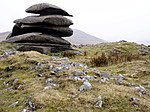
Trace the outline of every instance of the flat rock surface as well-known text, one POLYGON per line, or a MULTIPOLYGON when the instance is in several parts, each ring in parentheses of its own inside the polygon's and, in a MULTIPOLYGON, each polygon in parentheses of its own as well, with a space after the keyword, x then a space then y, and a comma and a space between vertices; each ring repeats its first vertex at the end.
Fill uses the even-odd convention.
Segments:
POLYGON ((69 26, 73 24, 73 22, 71 20, 60 15, 51 15, 47 16, 28 16, 22 19, 18 19, 14 21, 14 23, 29 24, 46 24, 54 26, 69 26))
POLYGON ((6 42, 16 42, 14 43, 23 42, 27 42, 31 43, 34 42, 38 42, 43 43, 41 42, 45 43, 44 42, 48 43, 57 44, 64 44, 69 45, 71 44, 67 41, 61 38, 57 37, 53 37, 53 36, 40 33, 28 33, 26 34, 20 35, 12 37, 6 40, 6 42))
POLYGON ((40 3, 38 4, 33 5, 26 9, 26 12, 31 13, 39 14, 44 15, 58 15, 69 16, 73 16, 69 14, 64 10, 57 6, 51 4, 45 3, 40 3))

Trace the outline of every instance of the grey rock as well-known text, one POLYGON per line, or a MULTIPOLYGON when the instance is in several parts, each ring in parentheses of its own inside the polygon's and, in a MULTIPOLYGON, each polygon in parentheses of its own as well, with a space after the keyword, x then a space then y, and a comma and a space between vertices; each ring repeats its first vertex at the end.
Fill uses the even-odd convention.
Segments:
POLYGON ((31 111, 27 109, 23 109, 23 111, 21 112, 31 112, 31 111))
POLYGON ((17 78, 13 81, 13 86, 15 86, 18 82, 18 81, 21 79, 17 78))
POLYGON ((36 108, 35 107, 35 104, 33 102, 29 101, 28 103, 30 107, 32 110, 33 112, 36 108))
POLYGON ((48 54, 51 52, 52 53, 54 53, 62 51, 71 49, 70 45, 62 45, 58 44, 44 43, 17 43, 18 47, 18 49, 16 50, 21 51, 36 51, 41 53, 48 54))
POLYGON ((52 83, 47 86, 43 88, 45 89, 44 90, 50 89, 56 87, 60 86, 57 84, 52 83))
POLYGON ((135 97, 131 97, 131 99, 130 100, 134 102, 140 101, 139 100, 139 99, 135 97))
POLYGON ((101 76, 101 74, 99 70, 95 68, 91 68, 92 71, 99 76, 101 76))
POLYGON ((106 72, 102 72, 104 73, 101 73, 102 78, 103 77, 110 78, 110 75, 106 72))
POLYGON ((143 86, 139 85, 140 86, 134 88, 139 92, 139 94, 140 96, 145 95, 147 91, 146 90, 143 86))
POLYGON ((53 71, 56 73, 61 72, 59 71, 63 70, 63 67, 57 67, 52 70, 53 71))
POLYGON ((44 15, 58 15, 69 16, 73 16, 69 14, 64 10, 57 6, 51 4, 45 3, 40 3, 38 4, 33 5, 26 9, 26 12, 31 13, 39 14, 44 15))
POLYGON ((16 36, 24 33, 21 29, 21 24, 17 24, 19 23, 15 24, 10 35, 6 38, 6 40, 14 36, 16 36))
POLYGON ((3 53, 5 54, 0 55, 0 58, 5 58, 11 55, 13 55, 17 53, 15 48, 7 50, 3 53))
POLYGON ((39 62, 38 62, 36 67, 37 71, 39 69, 43 69, 44 68, 46 64, 39 62))
POLYGON ((22 42, 20 43, 24 42, 28 42, 31 43, 38 42, 42 43, 42 42, 54 44, 56 44, 69 45, 71 44, 67 41, 61 38, 50 36, 52 35, 48 35, 40 33, 29 33, 25 34, 12 37, 6 40, 5 42, 16 42, 17 43, 22 42))
POLYGON ((22 19, 18 19, 13 22, 16 23, 23 24, 27 24, 31 25, 32 24, 37 25, 44 24, 42 25, 53 26, 69 26, 73 24, 73 22, 71 20, 60 15, 50 15, 48 16, 28 16, 22 19))
POLYGON ((17 101, 15 102, 8 106, 10 107, 14 107, 20 102, 17 101))
POLYGON ((106 77, 103 77, 99 80, 103 83, 104 83, 110 80, 110 79, 106 77))
POLYGON ((118 85, 120 85, 122 82, 124 78, 125 77, 121 74, 120 74, 117 76, 116 77, 115 83, 118 85))
POLYGON ((13 35, 10 37, 20 35, 22 34, 36 32, 40 32, 45 34, 49 34, 54 36, 57 37, 67 37, 72 35, 73 34, 73 30, 71 28, 67 27, 59 26, 61 27, 55 26, 41 25, 33 25, 35 24, 31 25, 23 25, 25 24, 21 25, 21 27, 16 27, 15 32, 12 32, 13 35), (15 33, 16 32, 18 33, 15 33))
POLYGON ((80 92, 84 92, 92 88, 92 86, 89 82, 89 80, 88 82, 87 80, 83 82, 83 85, 81 85, 80 90, 80 92))
POLYGON ((53 83, 53 79, 52 78, 48 78, 46 81, 46 85, 50 85, 49 84, 53 83))
POLYGON ((149 81, 147 86, 148 86, 149 89, 150 87, 150 83, 149 81))
POLYGON ((44 87, 45 91, 47 89, 51 89, 51 88, 59 86, 58 84, 55 84, 52 78, 48 78, 45 82, 46 83, 46 87, 44 87))
POLYGON ((101 108, 102 108, 102 102, 103 104, 102 98, 103 97, 99 96, 96 103, 96 107, 101 108))

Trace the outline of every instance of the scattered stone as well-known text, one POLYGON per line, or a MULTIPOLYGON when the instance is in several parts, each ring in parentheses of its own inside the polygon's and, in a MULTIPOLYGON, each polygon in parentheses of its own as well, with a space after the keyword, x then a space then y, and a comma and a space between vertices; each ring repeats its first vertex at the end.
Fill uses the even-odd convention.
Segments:
POLYGON ((110 75, 106 72, 104 72, 100 74, 102 75, 100 76, 110 78, 110 75))
POLYGON ((101 108, 102 108, 102 102, 103 104, 102 99, 102 98, 103 97, 99 96, 96 103, 96 107, 101 108))
POLYGON ((45 91, 47 89, 51 89, 51 88, 59 86, 57 85, 59 84, 55 84, 52 78, 48 78, 45 83, 46 83, 46 87, 44 87, 45 91))
POLYGON ((46 85, 50 85, 49 84, 53 83, 53 79, 52 78, 48 78, 46 81, 46 85))
POLYGON ((38 70, 39 69, 43 69, 45 66, 46 65, 40 62, 38 63, 37 64, 36 69, 38 70))
POLYGON ((5 79, 1 78, 0 77, 0 81, 3 81, 5 79))
POLYGON ((116 75, 116 81, 114 82, 118 85, 121 85, 124 78, 125 77, 121 74, 120 73, 117 77, 116 75))
POLYGON ((95 68, 90 69, 98 76, 100 77, 101 75, 100 71, 95 68))
POLYGON ((133 106, 135 107, 139 107, 139 103, 138 105, 139 101, 139 99, 135 97, 131 97, 130 100, 131 101, 133 106))
POLYGON ((81 85, 80 90, 80 92, 84 92, 92 88, 92 85, 88 82, 90 81, 86 80, 83 82, 83 85, 81 85))
POLYGON ((33 102, 29 101, 28 103, 30 107, 32 110, 33 112, 35 109, 35 104, 33 102))
POLYGON ((43 73, 37 75, 40 77, 44 76, 43 75, 43 73))
POLYGON ((23 109, 23 111, 21 112, 31 112, 31 111, 27 109, 23 109))
POLYGON ((94 80, 94 77, 89 75, 84 75, 86 76, 72 76, 68 77, 74 80, 79 81, 83 80, 82 81, 90 80, 94 80))
POLYGON ((18 81, 21 79, 17 78, 13 81, 13 86, 15 86, 18 82, 18 81))
POLYGON ((17 101, 15 102, 8 106, 10 107, 14 107, 20 102, 17 101))
POLYGON ((143 46, 139 49, 140 56, 141 55, 146 55, 150 54, 149 49, 147 47, 143 46))
POLYGON ((64 67, 62 67, 57 67, 52 70, 55 74, 56 73, 60 72, 63 68, 64 67))
POLYGON ((17 54, 16 53, 16 49, 14 47, 13 49, 7 50, 5 51, 3 55, 0 55, 0 58, 5 58, 11 55, 17 54))
POLYGON ((139 99, 135 97, 131 97, 130 101, 135 101, 133 102, 139 101, 139 99))
POLYGON ((121 40, 118 42, 124 43, 128 41, 125 40, 121 40))
POLYGON ((150 87, 150 83, 149 81, 147 86, 148 86, 149 89, 150 87))
POLYGON ((106 77, 103 77, 99 80, 103 83, 104 83, 110 80, 110 79, 106 77))
POLYGON ((141 96, 146 94, 146 90, 143 86, 139 85, 140 86, 134 88, 139 92, 140 97, 141 96))

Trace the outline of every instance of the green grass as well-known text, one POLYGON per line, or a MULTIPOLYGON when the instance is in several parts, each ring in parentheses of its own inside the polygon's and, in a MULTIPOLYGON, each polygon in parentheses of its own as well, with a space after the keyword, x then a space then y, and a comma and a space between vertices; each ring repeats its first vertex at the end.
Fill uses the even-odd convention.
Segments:
MULTIPOLYGON (((85 51, 88 53, 85 55, 77 55, 69 57, 71 62, 77 62, 86 64, 90 67, 94 67, 102 72, 107 72, 111 69, 111 76, 122 74, 125 76, 125 80, 123 80, 123 85, 116 85, 113 80, 109 81, 111 82, 101 83, 99 81, 100 78, 90 81, 92 85, 92 89, 82 93, 80 93, 79 89, 83 82, 81 81, 77 81, 68 78, 74 70, 83 70, 79 67, 75 67, 71 69, 60 72, 55 75, 51 75, 49 69, 48 71, 48 66, 52 65, 57 66, 62 62, 60 61, 52 61, 51 56, 42 54, 34 51, 24 52, 18 52, 17 54, 9 56, 6 58, 0 58, 0 78, 3 78, 0 81, 0 112, 16 112, 21 111, 25 108, 30 108, 29 105, 24 105, 25 101, 29 98, 30 94, 32 94, 30 101, 34 102, 36 108, 36 112, 55 112, 59 111, 64 112, 117 112, 133 112, 137 111, 142 112, 148 112, 150 109, 150 97, 147 95, 140 97, 138 93, 134 87, 129 87, 128 85, 129 83, 140 84, 146 88, 150 94, 150 88, 148 88, 146 84, 150 81, 150 56, 148 55, 144 56, 140 55, 140 59, 133 60, 130 62, 126 62, 97 67, 90 64, 90 59, 94 56, 99 56, 103 52, 108 53, 114 48, 118 49, 123 53, 131 52, 136 54, 141 47, 142 46, 135 43, 109 43, 92 46, 85 46, 76 50, 85 51), (51 78, 60 86, 46 90, 44 90, 46 78, 51 78), (96 99, 101 95, 103 99, 103 104, 102 108, 96 108, 96 99), (138 107, 134 106, 134 102, 129 101, 131 97, 135 97, 139 99, 137 103, 138 107), (41 69, 35 69, 39 62, 45 63, 45 66, 41 69), (18 101, 20 102, 14 107, 10 107, 8 106, 15 102, 18 101), (12 84, 17 77, 20 80, 14 85, 12 84), (42 77, 37 76, 39 73, 43 73, 42 77), (4 86, 4 82, 8 83, 8 86, 4 86), (23 86, 18 90, 19 85, 23 86), (9 87, 11 91, 7 91, 9 87)), ((0 50, 3 55, 4 50, 10 49, 15 46, 12 44, 4 43, 0 43, 0 50)), ((88 75, 95 76, 94 71, 88 71, 88 75)), ((50 54, 55 56, 58 54, 50 54)), ((63 55, 57 55, 61 57, 63 55)), ((72 50, 68 52, 73 52, 72 50)))

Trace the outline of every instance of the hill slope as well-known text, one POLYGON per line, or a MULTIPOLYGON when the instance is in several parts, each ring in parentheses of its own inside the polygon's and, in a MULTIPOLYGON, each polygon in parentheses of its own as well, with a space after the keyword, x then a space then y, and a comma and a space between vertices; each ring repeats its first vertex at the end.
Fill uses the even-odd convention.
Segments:
POLYGON ((0 33, 0 42, 4 40, 5 40, 5 39, 9 34, 10 32, 9 31, 7 32, 0 33))
POLYGON ((76 45, 77 44, 78 45, 83 44, 81 45, 92 44, 96 44, 106 42, 106 41, 91 35, 84 32, 80 30, 74 29, 73 30, 74 32, 72 36, 70 37, 65 37, 64 39, 68 40, 69 42, 76 45))
MULTIPOLYGON (((68 40, 71 44, 80 45, 80 44, 84 45, 89 44, 96 44, 104 42, 107 42, 103 40, 94 36, 88 34, 82 31, 76 29, 72 29, 74 30, 74 34, 70 37, 64 37, 64 39, 68 40)), ((0 33, 0 42, 4 40, 5 40, 6 36, 7 37, 10 32, 9 31, 7 32, 0 33)))
POLYGON ((0 43, 0 108, 0 112, 30 112, 34 111, 39 112, 102 112, 149 112, 150 108, 150 68, 150 58, 149 51, 148 47, 139 45, 135 43, 113 43, 101 44, 93 46, 84 46, 77 49, 79 51, 84 51, 87 53, 83 55, 75 55, 72 59, 70 56, 70 59, 61 55, 61 57, 51 56, 39 53, 34 51, 24 52, 18 52, 11 48, 15 48, 15 44, 5 43, 0 43), (115 54, 117 50, 120 56, 126 56, 124 62, 120 62, 117 54, 116 64, 112 63, 98 67, 90 64, 91 58, 100 56, 102 52, 107 54, 112 51, 115 54), (132 60, 130 58, 136 55, 140 56, 132 60), (100 95, 102 99, 97 99, 100 95), (100 105, 101 101, 102 100, 102 108, 100 105))

